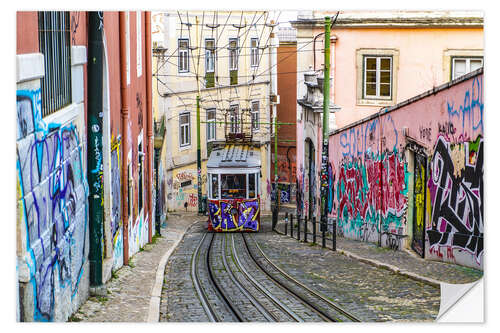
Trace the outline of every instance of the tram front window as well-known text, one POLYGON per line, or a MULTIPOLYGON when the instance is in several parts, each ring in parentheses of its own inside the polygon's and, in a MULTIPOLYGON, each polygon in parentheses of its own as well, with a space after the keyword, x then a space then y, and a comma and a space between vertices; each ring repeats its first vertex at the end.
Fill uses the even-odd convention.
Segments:
POLYGON ((249 198, 255 198, 256 196, 255 176, 255 174, 249 174, 249 198))
POLYGON ((211 197, 214 199, 218 199, 219 197, 218 177, 218 174, 212 174, 210 175, 211 179, 211 197))
POLYGON ((222 190, 221 188, 222 195, 222 199, 235 199, 246 198, 246 174, 221 174, 222 190))

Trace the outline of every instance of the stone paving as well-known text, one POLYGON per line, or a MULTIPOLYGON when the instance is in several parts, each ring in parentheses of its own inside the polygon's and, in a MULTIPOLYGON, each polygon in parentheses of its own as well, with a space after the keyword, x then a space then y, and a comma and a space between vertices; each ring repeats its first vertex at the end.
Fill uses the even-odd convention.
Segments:
MULTIPOLYGON (((479 280, 483 275, 482 271, 454 264, 422 259, 409 250, 397 251, 387 248, 378 247, 377 244, 347 239, 343 237, 336 237, 336 243, 338 252, 366 262, 382 268, 390 269, 408 277, 422 280, 432 284, 437 285, 442 282, 453 284, 459 284, 470 283, 479 280)), ((280 233, 285 231, 283 220, 281 218, 276 228, 280 233)), ((319 231, 316 242, 320 245, 322 244, 319 231)), ((329 236, 330 240, 327 240, 326 246, 331 249, 331 236, 329 236)), ((312 243, 312 236, 308 234, 308 241, 312 243)), ((295 228, 294 233, 295 240, 297 236, 295 228)), ((303 239, 303 235, 301 231, 301 240, 303 239)), ((287 234, 290 235, 290 229, 287 234)))
POLYGON ((271 231, 271 222, 264 220, 261 232, 253 235, 255 239, 269 258, 282 269, 303 283, 322 293, 364 322, 383 321, 434 321, 438 313, 440 304, 440 289, 434 286, 399 275, 385 269, 381 269, 344 255, 309 243, 299 242, 295 239, 271 231))
MULTIPOLYGON (((143 250, 134 255, 129 261, 129 265, 121 268, 114 273, 112 278, 105 285, 105 292, 100 296, 91 296, 68 321, 96 322, 147 322, 149 316, 153 290, 155 286, 155 279, 159 264, 163 256, 175 245, 177 240, 183 236, 186 231, 195 221, 203 220, 207 217, 201 217, 194 214, 170 214, 166 227, 160 229, 162 237, 157 238, 153 243, 145 245, 143 250)), ((158 308, 155 315, 158 316, 158 308)))
MULTIPOLYGON (((337 238, 337 253, 318 245, 306 244, 290 237, 271 231, 271 216, 262 214, 262 231, 252 235, 270 259, 290 274, 328 296, 365 321, 433 321, 439 311, 440 291, 434 282, 466 283, 482 278, 482 272, 456 265, 424 260, 406 252, 380 248, 373 244, 337 238), (415 275, 409 280, 404 272, 415 275)), ((130 259, 130 265, 120 268, 107 283, 101 296, 91 296, 69 320, 88 322, 135 322, 158 321, 182 321, 199 322, 207 319, 193 291, 189 291, 191 284, 189 270, 189 247, 180 246, 197 240, 206 227, 205 223, 194 223, 207 219, 195 214, 170 214, 167 226, 161 230, 163 237, 158 238, 130 259), (165 258, 167 253, 171 253, 169 263, 165 269, 165 277, 161 291, 161 302, 155 310, 153 299, 155 284, 158 267, 165 258), (172 278, 168 274, 178 274, 172 278), (180 265, 173 264, 176 259, 180 265)), ((283 225, 279 224, 278 229, 284 230, 283 225)), ((322 244, 318 236, 317 243, 322 244)))

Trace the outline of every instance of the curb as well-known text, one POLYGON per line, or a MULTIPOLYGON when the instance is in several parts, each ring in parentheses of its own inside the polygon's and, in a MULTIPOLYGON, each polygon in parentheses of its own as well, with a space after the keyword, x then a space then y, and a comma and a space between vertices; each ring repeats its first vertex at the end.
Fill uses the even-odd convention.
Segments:
POLYGON ((177 238, 171 248, 164 254, 159 263, 157 269, 155 282, 152 289, 148 314, 146 322, 159 322, 160 312, 160 303, 164 277, 165 268, 169 258, 178 245, 184 238, 188 232, 196 223, 203 222, 203 220, 196 220, 177 238))
MULTIPOLYGON (((425 283, 431 286, 436 288, 440 288, 442 282, 431 278, 425 277, 409 271, 402 270, 396 266, 384 263, 374 259, 370 259, 366 258, 345 250, 337 248, 337 252, 348 257, 373 266, 393 272, 393 273, 401 275, 419 282, 425 283)), ((283 233, 277 230, 273 231, 284 236, 288 236, 283 233)))

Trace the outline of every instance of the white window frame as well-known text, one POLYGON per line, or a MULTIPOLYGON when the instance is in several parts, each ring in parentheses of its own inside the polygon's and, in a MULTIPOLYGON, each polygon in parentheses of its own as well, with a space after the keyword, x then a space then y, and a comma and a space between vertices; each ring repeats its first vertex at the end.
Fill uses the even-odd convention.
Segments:
POLYGON ((481 66, 484 66, 484 61, 483 57, 472 57, 458 56, 454 56, 452 57, 451 68, 451 79, 453 80, 459 77, 467 74, 471 72, 470 64, 471 60, 477 61, 478 60, 482 61, 481 62, 481 66), (465 60, 465 73, 461 75, 455 75, 455 62, 458 60, 465 60))
POLYGON ((213 38, 206 38, 205 41, 205 72, 208 73, 214 73, 215 71, 215 63, 216 59, 215 50, 215 39, 213 38), (209 41, 213 42, 213 48, 212 50, 208 48, 207 47, 207 42, 210 42, 209 41))
POLYGON ((376 49, 374 48, 361 48, 356 50, 356 105, 361 106, 372 106, 381 107, 395 105, 397 101, 398 85, 399 57, 399 49, 383 48, 376 49), (365 57, 368 56, 392 57, 391 70, 391 97, 383 97, 379 98, 370 96, 365 96, 365 57))
POLYGON ((258 38, 251 38, 250 43, 251 48, 250 49, 250 55, 251 59, 250 63, 252 68, 258 67, 259 59, 259 51, 258 38), (255 46, 252 45, 252 44, 255 40, 255 46))
POLYGON ((238 38, 229 38, 228 51, 229 49, 229 70, 232 71, 238 70, 238 60, 239 58, 238 53, 239 51, 238 38), (232 42, 235 41, 236 43, 236 48, 232 48, 231 46, 231 42, 232 42))
POLYGON ((191 145, 191 126, 190 111, 186 111, 179 114, 179 145, 181 148, 188 147, 191 145), (188 120, 187 124, 181 122, 182 118, 182 116, 183 116, 187 115, 188 119, 188 120), (184 131, 188 132, 183 136, 186 138, 186 142, 182 142, 182 135, 184 131))
POLYGON ((188 73, 189 71, 189 38, 179 38, 178 41, 178 72, 181 73, 188 73), (180 44, 185 41, 187 41, 187 48, 185 48, 181 49, 180 44))
POLYGON ((376 56, 368 55, 363 56, 363 97, 366 99, 374 98, 372 99, 392 99, 392 92, 393 72, 392 67, 393 69, 393 64, 392 57, 388 56, 374 55, 376 56), (390 59, 390 71, 389 96, 382 96, 380 92, 381 84, 381 59, 390 59), (375 71, 376 75, 375 83, 376 87, 376 91, 375 95, 368 95, 366 87, 367 87, 367 73, 368 69, 366 64, 368 59, 376 59, 376 67, 375 71))
POLYGON ((251 123, 252 131, 254 132, 258 132, 260 128, 260 102, 257 100, 251 102, 251 119, 252 125, 251 123), (257 105, 257 109, 254 108, 254 105, 257 105))
POLYGON ((206 109, 206 120, 207 138, 207 142, 214 141, 216 140, 216 108, 208 108, 210 109, 206 109), (209 118, 209 113, 210 113, 213 112, 214 116, 214 118, 209 118), (213 136, 210 134, 213 133, 213 136))
POLYGON ((237 104, 235 104, 230 106, 231 111, 229 112, 230 132, 231 133, 240 133, 239 109, 239 105, 237 104), (233 123, 233 115, 235 115, 235 120, 233 123), (234 129, 235 131, 232 130, 234 129))

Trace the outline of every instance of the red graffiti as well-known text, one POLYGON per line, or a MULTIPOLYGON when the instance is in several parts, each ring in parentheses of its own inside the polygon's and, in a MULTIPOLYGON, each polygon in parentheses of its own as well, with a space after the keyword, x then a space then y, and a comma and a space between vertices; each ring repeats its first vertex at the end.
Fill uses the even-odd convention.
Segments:
POLYGON ((348 214, 351 218, 359 215, 362 219, 366 219, 368 215, 373 216, 376 211, 380 211, 385 218, 389 212, 399 217, 406 207, 407 199, 403 193, 406 187, 405 180, 405 169, 404 162, 400 161, 395 154, 391 154, 382 161, 370 159, 366 159, 364 164, 355 162, 348 167, 341 167, 338 186, 340 186, 338 196, 340 212, 341 216, 346 208, 348 214))
POLYGON ((198 198, 196 194, 190 193, 187 202, 189 207, 197 207, 198 205, 198 198))

